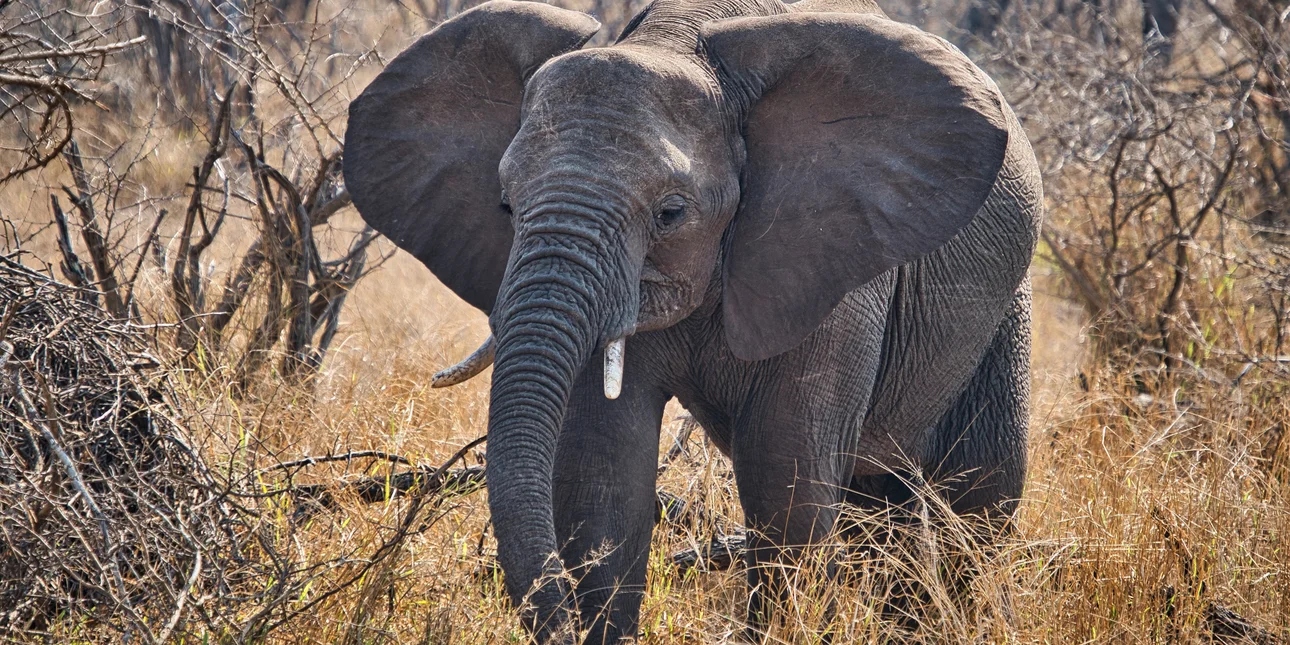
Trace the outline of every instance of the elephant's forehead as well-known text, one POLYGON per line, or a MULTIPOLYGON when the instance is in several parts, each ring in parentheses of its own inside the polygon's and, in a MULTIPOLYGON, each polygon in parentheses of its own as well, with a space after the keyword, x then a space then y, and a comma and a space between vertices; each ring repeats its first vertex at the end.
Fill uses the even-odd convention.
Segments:
POLYGON ((655 123, 634 123, 627 120, 580 117, 574 115, 545 122, 530 119, 524 122, 503 159, 501 169, 503 175, 515 178, 540 175, 553 164, 566 163, 595 166, 601 174, 611 175, 624 173, 636 176, 650 175, 683 176, 691 173, 695 152, 692 137, 680 136, 674 129, 655 123))
POLYGON ((718 132, 720 110, 714 109, 715 93, 709 92, 690 64, 667 56, 619 47, 585 50, 559 57, 539 70, 527 86, 521 129, 507 154, 509 170, 520 170, 516 165, 545 164, 556 158, 602 158, 620 163, 636 159, 635 173, 647 167, 669 174, 689 174, 696 149, 718 132))
POLYGON ((629 47, 611 47, 576 51, 549 61, 535 74, 527 87, 526 112, 535 118, 556 118, 570 111, 613 112, 636 118, 665 117, 674 112, 700 111, 716 100, 716 84, 709 74, 693 62, 677 56, 629 47))

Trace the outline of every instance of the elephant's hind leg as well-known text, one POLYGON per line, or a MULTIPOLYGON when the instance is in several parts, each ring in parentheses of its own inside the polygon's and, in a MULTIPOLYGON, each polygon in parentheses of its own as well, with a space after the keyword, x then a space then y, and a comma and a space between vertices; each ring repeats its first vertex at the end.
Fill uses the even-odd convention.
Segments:
MULTIPOLYGON (((1026 475, 1026 440, 1028 417, 1030 329, 1030 292, 1028 282, 1018 288, 1005 319, 1001 322, 984 357, 966 387, 936 425, 928 451, 921 463, 925 484, 917 473, 902 472, 852 477, 844 498, 861 521, 843 521, 843 533, 863 562, 884 551, 916 557, 928 557, 920 542, 926 531, 937 530, 940 503, 929 498, 926 493, 935 489, 957 517, 968 519, 972 542, 987 549, 1014 513, 1026 475)), ((880 571, 890 582, 883 610, 885 618, 906 631, 916 631, 932 593, 925 581, 899 578, 895 570, 880 571)), ((941 553, 944 562, 924 563, 925 570, 952 570, 950 591, 962 606, 974 606, 967 594, 974 572, 969 562, 979 558, 962 558, 953 553, 941 553)))
POLYGON ((984 516, 996 521, 1005 521, 1011 517, 1022 493, 1027 467, 1027 430, 1029 419, 1030 327, 1031 292, 1028 279, 1019 286, 1006 316, 997 329, 991 344, 966 387, 936 426, 923 463, 929 481, 942 491, 955 514, 984 516))
MULTIPOLYGON (((966 386, 935 426, 921 465, 928 483, 942 494, 956 515, 987 515, 999 519, 1011 517, 1022 491, 1027 467, 1027 429, 1029 417, 1030 287, 1028 280, 1018 288, 1005 318, 999 325, 987 351, 966 386)), ((909 516, 918 502, 908 483, 919 478, 913 473, 895 472, 851 477, 844 501, 865 516, 895 507, 905 511, 895 513, 897 517, 909 516)))
MULTIPOLYGON (((1018 288, 1008 312, 969 383, 937 425, 922 465, 929 483, 949 505, 955 519, 945 530, 963 531, 965 540, 941 540, 942 544, 968 546, 967 551, 947 547, 934 565, 943 572, 942 583, 961 611, 973 613, 984 608, 972 594, 973 580, 982 573, 980 566, 996 559, 991 555, 1001 536, 1011 528, 1011 520, 1022 495, 1027 466, 1027 433, 1029 417, 1030 287, 1028 280, 1018 288)), ((941 530, 935 526, 949 518, 934 512, 923 515, 932 524, 923 530, 941 530)), ((1011 602, 1007 594, 999 599, 996 609, 1011 617, 1011 602)), ((916 584, 909 587, 911 594, 924 594, 928 591, 916 584)))

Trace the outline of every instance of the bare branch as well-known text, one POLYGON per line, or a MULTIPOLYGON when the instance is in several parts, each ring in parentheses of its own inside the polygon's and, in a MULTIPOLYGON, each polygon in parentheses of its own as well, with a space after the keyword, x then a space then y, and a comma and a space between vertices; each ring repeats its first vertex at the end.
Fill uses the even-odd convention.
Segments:
POLYGON ((95 56, 119 51, 147 41, 146 37, 140 36, 129 40, 111 44, 78 48, 58 49, 30 52, 0 56, 0 65, 8 65, 16 62, 31 61, 42 61, 47 59, 95 56))

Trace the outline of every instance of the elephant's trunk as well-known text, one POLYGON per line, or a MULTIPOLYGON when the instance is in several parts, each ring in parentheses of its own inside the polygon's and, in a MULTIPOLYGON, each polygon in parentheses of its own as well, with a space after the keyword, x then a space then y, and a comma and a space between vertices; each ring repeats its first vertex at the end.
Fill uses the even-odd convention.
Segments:
POLYGON ((628 314, 623 305, 634 294, 619 271, 604 272, 603 266, 620 267, 622 263, 605 262, 607 248, 582 249, 586 256, 570 252, 570 240, 546 238, 515 257, 493 315, 496 349, 490 406, 487 472, 491 514, 507 589, 517 607, 524 606, 526 622, 540 643, 553 640, 572 625, 574 605, 558 554, 559 548, 553 523, 552 474, 558 433, 574 381, 600 346, 624 333, 624 321, 635 314, 634 305, 628 314))

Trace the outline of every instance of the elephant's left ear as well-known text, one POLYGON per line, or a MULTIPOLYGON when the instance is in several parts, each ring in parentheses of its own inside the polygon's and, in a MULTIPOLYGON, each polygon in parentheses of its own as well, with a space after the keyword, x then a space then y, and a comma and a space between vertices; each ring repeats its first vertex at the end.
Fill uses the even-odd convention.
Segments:
POLYGON ((736 356, 755 361, 790 350, 813 332, 846 294, 886 271, 936 250, 966 226, 981 208, 1002 165, 1008 141, 1008 126, 998 89, 966 56, 944 40, 879 16, 829 13, 794 14, 713 22, 703 28, 702 43, 728 90, 744 94, 749 106, 744 126, 747 153, 741 200, 725 262, 724 315, 727 340, 736 356))

